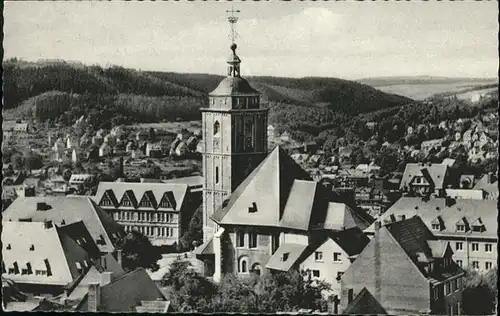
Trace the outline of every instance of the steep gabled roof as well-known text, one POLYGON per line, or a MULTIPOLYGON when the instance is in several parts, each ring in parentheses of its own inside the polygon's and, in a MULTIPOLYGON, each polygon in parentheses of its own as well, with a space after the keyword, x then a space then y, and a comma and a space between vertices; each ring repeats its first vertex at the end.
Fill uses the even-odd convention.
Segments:
POLYGON ((266 268, 275 270, 284 271, 288 271, 298 260, 304 252, 308 246, 301 244, 286 243, 281 245, 271 257, 267 263, 266 268))
MULTIPOLYGON (((277 146, 266 158, 240 185, 232 194, 227 205, 223 208, 219 208, 211 217, 216 223, 225 224, 257 225, 266 226, 278 226, 283 215, 288 198, 295 180, 311 180, 308 174, 303 170, 285 153, 283 149, 277 146), (257 212, 248 212, 249 207, 253 207, 255 202, 257 212)), ((311 189, 310 185, 304 184, 298 184, 293 190, 311 189)))
POLYGON ((77 268, 77 263, 83 266, 85 261, 90 262, 89 254, 71 238, 55 226, 47 227, 44 223, 36 222, 18 222, 2 221, 2 241, 3 245, 2 254, 6 269, 17 264, 19 270, 17 274, 8 274, 9 278, 18 283, 25 283, 63 285, 73 281, 80 274, 77 268), (46 275, 39 275, 35 270, 40 270, 51 271, 46 275), (22 269, 26 269, 28 266, 31 267, 31 273, 27 274, 22 274, 22 269))
MULTIPOLYGON (((106 312, 133 312, 140 303, 142 301, 147 301, 164 300, 165 298, 154 282, 143 268, 139 268, 135 270, 122 275, 113 280, 108 284, 101 286, 100 291, 101 296, 100 301, 99 311, 106 312)), ((88 295, 86 295, 78 305, 76 309, 78 311, 88 311, 88 295)))
MULTIPOLYGON (((408 218, 418 215, 430 230, 432 227, 432 223, 438 215, 442 219, 444 226, 442 230, 432 232, 439 237, 444 235, 451 236, 463 235, 465 232, 456 232, 456 226, 457 222, 464 218, 469 222, 480 216, 485 226, 485 230, 481 232, 467 231, 468 236, 475 237, 480 237, 497 238, 497 230, 498 226, 497 215, 497 200, 491 200, 457 199, 447 206, 445 198, 432 198, 427 201, 423 201, 422 198, 410 197, 402 197, 381 216, 378 221, 383 222, 390 219, 391 215, 397 218, 398 216, 403 215, 408 218)), ((365 233, 374 233, 374 224, 365 229, 365 233)))
POLYGON ((53 224, 62 226, 71 224, 82 220, 90 234, 95 241, 103 239, 104 243, 97 243, 101 252, 113 252, 115 240, 118 236, 124 235, 123 227, 115 222, 112 217, 98 206, 87 196, 52 196, 48 197, 30 197, 18 198, 2 213, 4 221, 16 221, 29 218, 34 222, 52 221, 53 224), (43 211, 37 211, 37 203, 44 203, 51 207, 43 211))
POLYGON ((354 314, 359 315, 368 314, 373 315, 388 314, 386 310, 382 306, 365 287, 364 287, 356 297, 347 306, 343 312, 343 314, 354 314))
POLYGON ((436 189, 443 189, 444 182, 448 168, 448 166, 444 164, 437 164, 425 165, 413 163, 410 163, 406 165, 404 173, 400 183, 400 190, 407 186, 411 183, 415 176, 426 176, 431 178, 433 184, 436 189), (427 171, 423 173, 421 169, 426 169, 427 171))
MULTIPOLYGON (((175 210, 180 211, 184 205, 184 201, 187 195, 189 186, 187 184, 179 183, 149 183, 147 182, 143 183, 121 182, 100 182, 96 194, 93 198, 97 203, 100 203, 106 192, 112 192, 114 196, 122 198, 126 194, 127 194, 135 199, 140 201, 146 193, 149 199, 157 201, 157 208, 165 194, 167 194, 169 200, 173 205, 175 210)), ((117 203, 113 203, 115 207, 119 207, 117 203)), ((152 206, 150 210, 154 209, 152 206)))
POLYGON ((360 253, 366 246, 369 243, 370 239, 363 233, 361 229, 356 227, 354 228, 348 229, 332 233, 328 236, 350 256, 356 255, 360 253))

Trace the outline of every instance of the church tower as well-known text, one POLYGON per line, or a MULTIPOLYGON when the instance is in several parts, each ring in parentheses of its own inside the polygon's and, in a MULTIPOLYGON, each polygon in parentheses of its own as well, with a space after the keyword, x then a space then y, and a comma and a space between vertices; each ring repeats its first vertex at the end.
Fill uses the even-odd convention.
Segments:
POLYGON ((204 182, 203 189, 203 228, 204 242, 208 241, 217 230, 216 224, 209 217, 229 198, 231 194, 267 155, 267 132, 268 110, 260 107, 260 93, 251 87, 249 83, 241 77, 240 67, 241 61, 236 52, 237 46, 234 41, 235 35, 234 26, 237 20, 233 13, 240 11, 230 10, 231 15, 228 19, 231 26, 232 43, 230 47, 231 52, 227 61, 228 66, 227 77, 220 82, 216 89, 209 94, 209 107, 201 109, 202 113, 202 129, 204 146, 203 157, 204 182))

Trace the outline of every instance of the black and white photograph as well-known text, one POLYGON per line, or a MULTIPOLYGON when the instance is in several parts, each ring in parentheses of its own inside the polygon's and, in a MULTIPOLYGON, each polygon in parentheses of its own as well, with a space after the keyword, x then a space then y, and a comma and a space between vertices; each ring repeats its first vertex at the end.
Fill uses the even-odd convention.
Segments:
POLYGON ((373 315, 495 315, 497 311, 499 106, 498 1, 200 1, 8 1, 3 1, 2 118, 2 310, 8 312, 62 312, 373 315))

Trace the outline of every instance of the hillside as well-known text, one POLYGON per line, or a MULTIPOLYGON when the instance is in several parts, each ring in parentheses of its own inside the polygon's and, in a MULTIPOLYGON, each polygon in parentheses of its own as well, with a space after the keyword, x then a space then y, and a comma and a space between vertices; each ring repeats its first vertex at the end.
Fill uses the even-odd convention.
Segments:
POLYGON ((381 77, 360 79, 356 81, 373 87, 384 92, 396 94, 408 97, 417 100, 423 100, 437 94, 442 95, 449 95, 460 94, 473 91, 480 91, 493 88, 499 86, 496 78, 452 78, 442 77, 420 76, 414 77, 381 77))
MULTIPOLYGON (((200 74, 189 74, 162 72, 150 72, 140 71, 118 67, 103 68, 98 66, 89 66, 61 61, 41 62, 27 62, 11 60, 4 63, 5 96, 4 105, 6 109, 17 107, 26 100, 49 91, 59 91, 67 93, 113 95, 123 94, 156 97, 168 96, 191 97, 206 97, 207 93, 214 89, 223 77, 218 75, 200 74)), ((252 77, 248 80, 263 93, 263 99, 268 101, 285 102, 307 106, 328 106, 336 110, 353 109, 357 112, 364 112, 376 109, 390 107, 410 102, 407 98, 386 94, 366 85, 354 82, 332 78, 303 78, 297 79, 273 77, 252 77)))

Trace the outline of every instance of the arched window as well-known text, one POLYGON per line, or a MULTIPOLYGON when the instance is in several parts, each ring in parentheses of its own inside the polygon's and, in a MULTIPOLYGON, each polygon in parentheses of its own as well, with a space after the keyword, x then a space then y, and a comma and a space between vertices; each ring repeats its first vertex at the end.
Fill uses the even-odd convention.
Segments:
POLYGON ((216 167, 215 170, 215 179, 217 185, 219 182, 219 167, 216 167))
POLYGON ((261 267, 259 263, 255 263, 252 267, 252 271, 251 272, 255 273, 257 275, 261 275, 261 267))
POLYGON ((248 258, 246 256, 239 258, 238 272, 241 273, 248 273, 248 258))
POLYGON ((217 120, 214 124, 213 129, 214 135, 218 135, 220 130, 220 124, 217 120))

